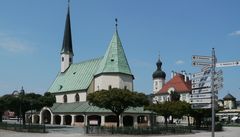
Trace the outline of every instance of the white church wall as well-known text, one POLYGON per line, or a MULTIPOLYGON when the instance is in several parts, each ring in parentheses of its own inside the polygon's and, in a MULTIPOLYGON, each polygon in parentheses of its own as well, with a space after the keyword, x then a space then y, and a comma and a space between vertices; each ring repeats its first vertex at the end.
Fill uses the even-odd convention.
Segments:
POLYGON ((153 94, 155 94, 160 91, 165 83, 165 80, 161 78, 155 78, 153 81, 153 94))
MULTIPOLYGON (((70 94, 66 93, 67 97, 67 103, 71 103, 76 102, 75 99, 75 97, 76 93, 68 93, 70 94)), ((86 92, 81 92, 77 93, 79 94, 79 102, 82 102, 86 101, 86 96, 87 96, 86 92)), ((63 96, 66 94, 63 94, 59 95, 55 95, 56 101, 56 103, 64 103, 63 98, 63 96)))
POLYGON ((127 75, 116 74, 114 75, 102 75, 95 78, 95 83, 94 87, 95 91, 101 90, 103 89, 108 90, 109 88, 110 85, 111 87, 112 88, 119 88, 124 89, 125 85, 126 87, 126 88, 132 91, 133 89, 133 79, 132 77, 127 75))

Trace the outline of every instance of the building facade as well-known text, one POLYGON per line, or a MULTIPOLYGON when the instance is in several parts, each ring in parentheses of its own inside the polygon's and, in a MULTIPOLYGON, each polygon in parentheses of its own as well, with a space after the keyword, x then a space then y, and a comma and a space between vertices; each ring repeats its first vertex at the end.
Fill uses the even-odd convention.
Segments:
MULTIPOLYGON (((88 104, 87 99, 87 95, 92 92, 114 88, 127 89, 133 92, 133 83, 134 77, 131 71, 119 36, 117 26, 117 20, 116 23, 115 30, 108 47, 103 57, 91 59, 77 63, 73 63, 73 58, 74 54, 73 51, 70 16, 70 10, 68 6, 62 49, 60 53, 61 68, 54 81, 47 91, 55 95, 56 101, 51 108, 45 107, 38 113, 35 113, 32 117, 32 123, 68 125, 83 126, 89 125, 108 126, 116 125, 117 117, 109 110, 102 109, 88 104)), ((149 117, 151 112, 143 110, 142 106, 137 108, 130 108, 120 116, 120 126, 149 126, 150 122, 149 117)))

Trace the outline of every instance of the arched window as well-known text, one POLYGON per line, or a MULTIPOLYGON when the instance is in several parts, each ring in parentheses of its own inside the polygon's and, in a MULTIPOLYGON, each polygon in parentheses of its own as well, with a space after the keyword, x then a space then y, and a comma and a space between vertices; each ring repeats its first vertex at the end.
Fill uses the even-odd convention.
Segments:
POLYGON ((75 102, 79 102, 80 98, 79 99, 79 95, 80 94, 76 93, 75 98, 75 102))
POLYGON ((66 93, 63 97, 63 102, 66 103, 67 103, 67 97, 66 93))
POLYGON ((111 90, 112 88, 111 84, 110 86, 109 84, 108 90, 111 90))

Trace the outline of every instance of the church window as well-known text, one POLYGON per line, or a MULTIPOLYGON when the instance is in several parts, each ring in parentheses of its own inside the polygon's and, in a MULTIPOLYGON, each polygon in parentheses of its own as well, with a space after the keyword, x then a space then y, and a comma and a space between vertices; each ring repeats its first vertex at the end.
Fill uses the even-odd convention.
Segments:
POLYGON ((112 86, 110 84, 108 88, 110 91, 112 88, 112 86))
POLYGON ((80 99, 79 96, 78 92, 75 96, 75 101, 78 102, 79 102, 80 99))
POLYGON ((66 93, 63 97, 63 102, 66 103, 67 103, 67 97, 66 93))
POLYGON ((62 57, 62 63, 64 61, 64 57, 62 57))
POLYGON ((155 80, 155 86, 159 85, 158 84, 157 80, 156 82, 155 80))
POLYGON ((124 86, 124 90, 127 90, 127 86, 124 86))
POLYGON ((72 58, 69 58, 69 62, 72 63, 72 58))

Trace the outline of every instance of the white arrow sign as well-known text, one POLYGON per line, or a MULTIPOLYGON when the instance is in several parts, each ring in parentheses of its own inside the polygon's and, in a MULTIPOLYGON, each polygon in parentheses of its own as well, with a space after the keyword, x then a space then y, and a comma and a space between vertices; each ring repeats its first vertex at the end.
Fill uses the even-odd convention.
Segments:
POLYGON ((208 61, 212 61, 212 57, 210 56, 205 56, 193 55, 192 58, 192 60, 199 60, 208 61))
POLYGON ((228 62, 216 63, 216 67, 227 67, 236 66, 240 66, 240 61, 231 61, 233 62, 228 62))
POLYGON ((212 94, 211 96, 211 93, 206 93, 208 94, 204 93, 206 94, 192 94, 191 97, 192 99, 196 98, 200 99, 198 98, 211 98, 212 94))
POLYGON ((210 70, 206 70, 208 71, 200 72, 192 74, 192 78, 196 78, 206 76, 204 75, 209 75, 211 71, 210 70))
POLYGON ((204 103, 202 104, 192 104, 192 109, 207 109, 211 108, 211 104, 207 103, 206 104, 204 103))
POLYGON ((211 98, 201 98, 197 99, 193 99, 191 100, 191 104, 195 104, 198 103, 196 104, 201 103, 211 103, 211 98))
POLYGON ((192 66, 207 66, 212 63, 207 62, 203 62, 193 61, 192 64, 192 66))
POLYGON ((200 83, 205 82, 207 82, 211 80, 211 77, 209 76, 202 76, 204 77, 200 77, 192 80, 192 84, 200 83))
POLYGON ((209 82, 200 83, 192 84, 192 89, 199 88, 203 88, 212 86, 211 85, 211 81, 209 82))

